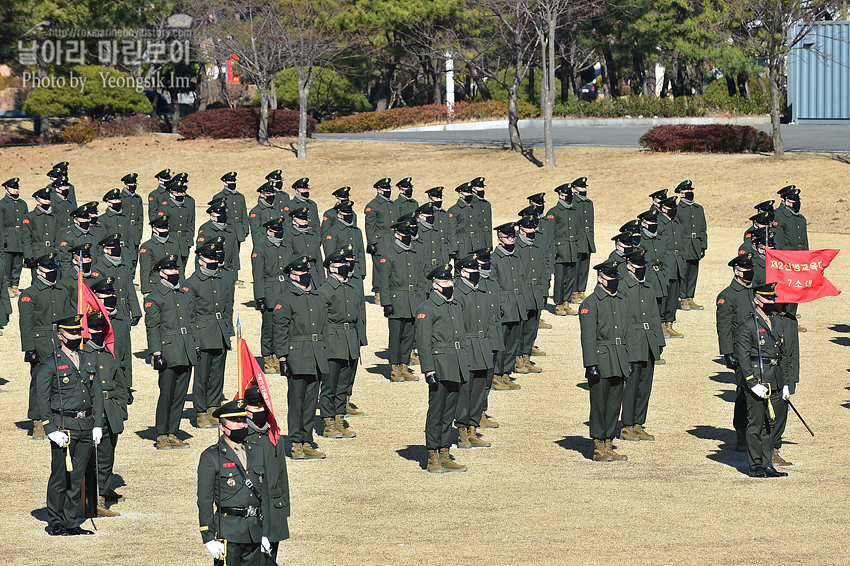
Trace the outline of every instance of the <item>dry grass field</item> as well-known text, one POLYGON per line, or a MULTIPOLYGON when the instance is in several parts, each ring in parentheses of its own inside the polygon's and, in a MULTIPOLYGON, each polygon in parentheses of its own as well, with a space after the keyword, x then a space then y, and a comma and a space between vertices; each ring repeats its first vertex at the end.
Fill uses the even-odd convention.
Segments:
MULTIPOLYGON (((732 425, 733 375, 718 362, 713 299, 732 277, 726 262, 734 256, 753 204, 772 197, 780 187, 793 183, 801 188, 812 248, 850 248, 849 157, 830 155, 791 155, 780 161, 763 155, 657 155, 635 150, 557 149, 558 169, 540 169, 521 156, 499 149, 311 141, 306 162, 297 162, 287 139, 265 148, 248 141, 185 141, 155 136, 98 141, 86 147, 0 148, 0 178, 20 177, 25 197, 46 184, 45 172, 56 162, 67 160, 79 200, 100 199, 126 172, 139 172, 143 196, 154 187, 153 174, 165 167, 189 173, 189 190, 201 205, 220 189, 220 175, 234 169, 250 206, 267 171, 282 168, 286 186, 301 176, 308 176, 321 212, 330 206, 332 189, 349 184, 359 211, 374 194, 372 183, 382 177, 413 176, 416 198, 433 185, 447 186, 446 204, 453 202, 453 187, 478 175, 486 176, 496 224, 513 219, 529 194, 552 189, 579 176, 588 176, 596 208, 598 257, 607 256, 616 227, 648 207, 648 193, 691 178, 709 221, 709 248, 701 270, 696 301, 706 309, 680 313, 677 327, 686 337, 668 342, 667 364, 657 369, 647 428, 657 437, 654 443, 617 442, 628 463, 594 463, 587 433, 588 395, 583 382, 577 318, 544 315, 555 328, 541 331, 537 344, 549 355, 535 359, 545 372, 518 378, 521 391, 491 393, 489 412, 502 426, 482 432, 493 448, 452 452, 470 471, 436 476, 425 473, 424 427, 427 398, 425 383, 389 383, 385 354, 387 328, 378 306, 367 304, 369 340, 357 378, 354 400, 367 414, 348 420, 359 436, 351 440, 316 439, 327 460, 290 462, 292 538, 281 546, 279 564, 470 564, 493 565, 562 564, 838 565, 850 563, 850 470, 848 452, 850 340, 846 294, 801 306, 801 381, 793 401, 817 434, 813 438, 791 414, 782 455, 795 463, 786 479, 752 479, 745 476, 746 454, 735 452, 732 425)), ((201 451, 216 440, 216 430, 198 430, 185 418, 182 427, 192 449, 159 452, 153 449, 157 375, 138 354, 134 362, 136 401, 118 445, 116 468, 126 500, 112 507, 123 515, 98 521, 95 537, 52 538, 46 535, 45 487, 49 471, 48 441, 30 441, 26 415, 28 368, 21 359, 16 306, 12 321, 0 339, 0 355, 6 362, 0 377, 0 488, 5 494, 0 511, 0 554, 5 565, 66 565, 208 564, 210 559, 197 531, 196 466, 201 451)), ((236 302, 250 347, 259 356, 259 313, 252 309, 251 272, 245 268, 236 302)), ((826 273, 839 289, 850 289, 850 254, 841 253, 826 273)), ((280 421, 285 423, 286 382, 277 374, 269 376, 280 421)), ((146 348, 143 324, 133 330, 134 350, 140 355, 146 348)), ((229 372, 226 388, 235 392, 236 378, 229 372)), ((242 249, 243 266, 249 265, 249 248, 242 249)))

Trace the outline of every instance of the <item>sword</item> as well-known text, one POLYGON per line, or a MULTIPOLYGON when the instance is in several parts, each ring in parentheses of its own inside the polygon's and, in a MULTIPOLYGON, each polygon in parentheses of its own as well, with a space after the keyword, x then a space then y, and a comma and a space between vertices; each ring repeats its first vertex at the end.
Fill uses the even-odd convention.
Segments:
POLYGON ((64 406, 61 393, 62 385, 59 379, 58 360, 55 345, 55 340, 51 338, 52 347, 54 362, 54 366, 56 371, 58 392, 60 407, 60 425, 62 430, 68 437, 68 442, 65 447, 66 448, 65 463, 67 472, 73 472, 73 466, 69 448, 70 444, 70 433, 65 429, 64 416, 64 406))
POLYGON ((791 408, 801 421, 809 432, 810 432, 811 436, 814 436, 814 432, 812 430, 795 407, 794 407, 789 398, 789 400, 786 401, 791 408))

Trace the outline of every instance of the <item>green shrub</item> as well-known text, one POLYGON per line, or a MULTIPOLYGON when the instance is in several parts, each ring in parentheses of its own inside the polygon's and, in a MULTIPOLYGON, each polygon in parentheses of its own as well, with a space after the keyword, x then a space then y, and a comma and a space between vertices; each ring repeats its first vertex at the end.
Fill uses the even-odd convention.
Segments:
POLYGON ((75 143, 82 146, 96 139, 97 135, 97 122, 90 118, 83 118, 65 127, 62 131, 62 138, 65 143, 75 143))
POLYGON ((730 97, 725 79, 718 79, 709 84, 704 91, 703 96, 706 105, 709 109, 720 112, 726 112, 737 115, 763 115, 770 113, 771 105, 769 93, 763 92, 756 81, 750 81, 750 99, 738 95, 730 97))
POLYGON ((705 105, 700 99, 691 97, 665 98, 659 98, 639 96, 631 96, 627 98, 605 98, 590 102, 571 99, 567 104, 555 103, 554 115, 558 117, 614 118, 630 116, 659 117, 693 117, 704 116, 706 112, 705 105))
MULTIPOLYGON (((315 67, 314 73, 321 71, 312 86, 308 98, 307 112, 328 115, 338 112, 359 112, 371 110, 371 106, 366 97, 359 92, 346 77, 331 69, 322 69, 315 67)), ((276 96, 279 108, 299 109, 300 103, 298 92, 298 79, 295 69, 286 69, 276 75, 276 96)), ((260 105, 260 96, 259 92, 253 96, 252 103, 255 107, 260 105)))
POLYGON ((130 75, 110 68, 91 65, 69 67, 65 73, 56 75, 57 79, 64 79, 64 87, 38 86, 32 90, 24 104, 23 110, 31 114, 58 117, 72 116, 101 118, 116 115, 149 114, 152 110, 151 104, 138 84, 130 75), (71 84, 72 76, 77 81, 85 79, 84 87, 80 87, 78 82, 71 84))
MULTIPOLYGON (((537 107, 540 100, 540 94, 542 79, 542 73, 539 69, 535 69, 535 78, 533 102, 529 102, 528 98, 529 78, 527 74, 520 85, 518 92, 518 99, 537 107)), ((496 81, 491 79, 486 79, 486 85, 493 100, 505 102, 508 100, 508 92, 496 81)), ((507 82, 511 83, 515 75, 514 70, 507 70, 499 76, 507 82)), ((561 80, 556 76, 556 94, 561 92, 561 80)), ((480 93, 477 93, 474 101, 481 101, 480 93)))

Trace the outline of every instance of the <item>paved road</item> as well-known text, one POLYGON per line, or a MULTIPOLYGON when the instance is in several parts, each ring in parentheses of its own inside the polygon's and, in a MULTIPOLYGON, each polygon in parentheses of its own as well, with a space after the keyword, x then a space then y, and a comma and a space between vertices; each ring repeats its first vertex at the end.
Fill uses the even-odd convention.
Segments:
MULTIPOLYGON (((499 147, 509 147, 507 129, 487 129, 481 130, 447 131, 398 131, 378 133, 348 134, 315 134, 316 139, 327 139, 361 141, 439 144, 481 145, 499 147)), ((850 125, 784 125, 781 130, 786 152, 811 152, 850 153, 850 125)), ((638 139, 650 128, 646 127, 561 127, 553 129, 556 147, 592 147, 639 148, 638 139)), ((520 128, 520 133, 525 147, 542 147, 544 143, 543 128, 538 126, 520 128)), ((770 125, 757 125, 758 129, 769 132, 770 125)))

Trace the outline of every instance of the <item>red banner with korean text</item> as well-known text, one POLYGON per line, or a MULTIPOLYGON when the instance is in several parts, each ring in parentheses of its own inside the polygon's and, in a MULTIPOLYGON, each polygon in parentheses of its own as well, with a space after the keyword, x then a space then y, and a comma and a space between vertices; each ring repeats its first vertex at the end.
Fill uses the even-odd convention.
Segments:
POLYGON ((107 327, 104 344, 107 350, 115 357, 114 348, 114 344, 115 340, 112 325, 107 311, 101 300, 95 295, 83 281, 83 276, 81 272, 78 272, 78 314, 82 314, 83 336, 86 340, 90 336, 88 328, 87 315, 97 311, 101 312, 107 323, 107 327))
POLYGON ((799 303, 810 302, 822 297, 839 295, 840 291, 825 277, 824 271, 830 264, 840 250, 834 249, 797 251, 765 249, 766 282, 776 282, 777 301, 788 303, 799 303))
POLYGON ((245 340, 241 338, 241 359, 242 367, 240 373, 244 384, 243 391, 256 384, 263 399, 268 413, 269 434, 269 438, 273 445, 277 447, 280 437, 280 429, 275 416, 269 389, 264 374, 252 353, 245 340))

